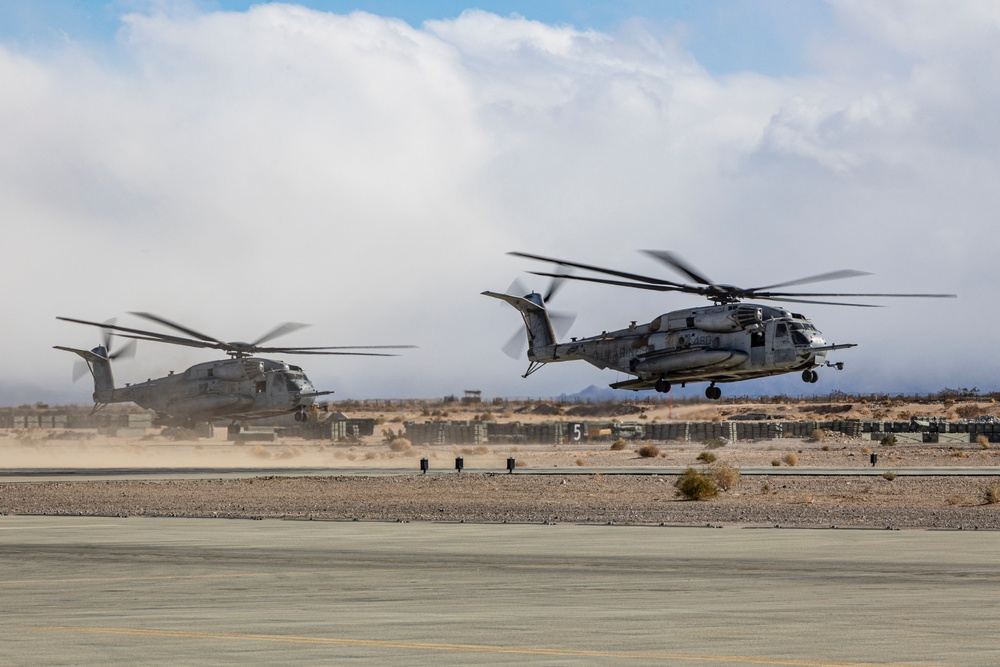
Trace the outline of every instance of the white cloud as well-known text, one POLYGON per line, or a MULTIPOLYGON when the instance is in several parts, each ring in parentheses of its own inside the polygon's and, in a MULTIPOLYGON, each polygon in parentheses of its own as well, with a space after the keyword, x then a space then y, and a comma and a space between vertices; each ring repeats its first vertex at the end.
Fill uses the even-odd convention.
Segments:
MULTIPOLYGON (((156 312, 222 338, 248 339, 287 319, 316 325, 287 339, 289 344, 420 344, 397 359, 301 359, 317 384, 351 396, 439 395, 479 387, 489 395, 551 395, 621 379, 581 364, 552 367, 522 381, 523 362, 511 362, 498 351, 520 318, 477 293, 502 288, 523 270, 541 268, 504 256, 507 250, 525 250, 658 275, 667 272, 634 252, 635 248, 673 248, 718 281, 759 285, 838 268, 870 269, 879 276, 830 286, 851 291, 956 291, 960 302, 896 302, 891 309, 856 311, 820 306, 805 310, 832 339, 863 344, 841 355, 849 369, 819 387, 876 390, 866 368, 915 390, 989 384, 997 369, 983 354, 999 318, 988 306, 998 274, 987 250, 996 240, 998 133, 994 123, 998 21, 991 3, 932 4, 835 3, 840 28, 813 47, 816 69, 807 76, 777 79, 751 73, 715 78, 683 50, 681 37, 636 20, 611 35, 469 10, 453 21, 430 21, 420 28, 359 12, 344 16, 273 3, 244 12, 135 14, 124 17, 118 43, 104 52, 70 42, 43 58, 0 47, 0 75, 11 93, 0 98, 0 205, 8 248, 2 305, 17 326, 6 332, 8 384, 23 379, 51 387, 67 382, 72 359, 48 348, 54 344, 88 345, 96 334, 54 320, 55 314, 100 319, 138 309, 156 312)), ((587 335, 698 302, 577 284, 564 288, 558 307, 581 313, 572 334, 587 335)), ((120 365, 118 379, 140 379, 210 357, 144 344, 136 360, 120 365)))

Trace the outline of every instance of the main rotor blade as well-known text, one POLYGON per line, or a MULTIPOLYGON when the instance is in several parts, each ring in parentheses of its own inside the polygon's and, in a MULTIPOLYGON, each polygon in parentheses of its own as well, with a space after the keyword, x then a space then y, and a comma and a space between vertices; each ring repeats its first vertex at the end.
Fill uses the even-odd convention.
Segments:
MULTIPOLYGON (((217 344, 162 334, 150 335, 139 335, 120 333, 120 337, 138 340, 143 340, 192 347, 203 349, 227 349, 227 345, 220 343, 217 344)), ((142 332, 151 334, 153 332, 142 332)))
POLYGON ((780 283, 771 285, 749 288, 745 291, 751 292, 755 292, 759 290, 766 290, 781 287, 825 281, 845 278, 863 276, 872 274, 868 272, 852 270, 840 270, 780 283))
POLYGON ((265 342, 309 326, 308 324, 289 322, 276 326, 276 327, 262 336, 249 345, 256 346, 265 342))
POLYGON ((716 285, 716 283, 702 274, 682 260, 679 256, 668 251, 648 250, 641 251, 649 255, 680 272, 699 284, 706 285, 716 285))
POLYGON ((95 322, 72 318, 57 316, 56 319, 76 323, 132 334, 138 334, 131 336, 122 336, 142 340, 146 340, 198 347, 207 348, 217 348, 224 344, 218 342, 212 343, 193 340, 165 334, 116 325, 95 322))
POLYGON ((363 350, 386 349, 414 349, 418 346, 408 345, 378 345, 376 346, 310 346, 288 347, 255 347, 255 351, 264 352, 308 353, 316 353, 313 351, 332 350, 363 350))
POLYGON ((303 350, 276 348, 259 348, 252 351, 255 353, 259 352, 268 353, 282 353, 293 354, 316 355, 345 356, 374 356, 389 357, 400 356, 395 354, 387 353, 353 352, 332 351, 312 350, 303 350))
POLYGON ((754 294, 754 298, 784 298, 785 296, 794 297, 890 297, 915 298, 957 298, 956 294, 915 294, 893 293, 801 293, 762 292, 754 294))
POLYGON ((657 285, 619 281, 594 277, 558 274, 531 271, 530 274, 551 277, 561 277, 568 280, 574 280, 619 286, 651 290, 660 292, 673 291, 700 294, 704 291, 700 288, 695 286, 681 285, 657 285))
POLYGON ((142 312, 132 312, 131 314, 153 321, 186 334, 202 341, 218 343, 223 342, 215 338, 178 324, 154 314, 142 312))
MULTIPOLYGON (((572 262, 520 252, 510 252, 506 254, 541 261, 552 262, 562 266, 577 268, 583 269, 647 283, 659 285, 671 285, 679 287, 685 287, 682 284, 662 279, 625 272, 584 264, 572 262)), ((540 275, 559 276, 569 278, 574 276, 561 276, 561 274, 555 274, 549 273, 540 275)))
POLYGON ((754 295, 754 299, 771 300, 781 302, 814 304, 857 307, 874 308, 881 308, 885 306, 875 304, 864 304, 841 302, 837 302, 814 300, 796 299, 794 298, 754 295))

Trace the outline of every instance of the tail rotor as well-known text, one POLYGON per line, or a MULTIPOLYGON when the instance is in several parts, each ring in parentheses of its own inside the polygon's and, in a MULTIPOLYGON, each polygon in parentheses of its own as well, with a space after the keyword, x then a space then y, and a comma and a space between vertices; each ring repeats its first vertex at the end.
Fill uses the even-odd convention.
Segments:
MULTIPOLYGON (((508 288, 505 294, 509 296, 522 298, 541 306, 547 316, 553 332, 557 339, 565 336, 576 319, 576 314, 549 311, 546 306, 566 281, 567 273, 553 276, 544 294, 539 294, 525 287, 519 279, 515 279, 508 288)), ((522 357, 528 342, 528 330, 525 326, 517 329, 514 333, 501 348, 504 353, 513 359, 518 359, 522 357)))

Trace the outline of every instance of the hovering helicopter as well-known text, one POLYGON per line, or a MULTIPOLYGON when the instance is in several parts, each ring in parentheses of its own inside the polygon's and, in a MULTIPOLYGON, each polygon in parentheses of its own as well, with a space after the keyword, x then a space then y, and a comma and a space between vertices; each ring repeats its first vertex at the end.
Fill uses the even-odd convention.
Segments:
POLYGON ((825 366, 843 370, 843 362, 832 363, 825 358, 828 352, 855 347, 856 343, 828 344, 810 320, 777 306, 742 303, 746 299, 861 307, 879 307, 871 304, 837 302, 814 299, 836 297, 899 297, 954 298, 954 294, 878 294, 783 292, 773 289, 871 274, 852 270, 840 270, 760 287, 744 288, 714 282, 669 251, 643 251, 696 283, 689 284, 514 251, 511 255, 610 276, 618 279, 547 272, 529 272, 554 279, 545 297, 534 292, 523 296, 486 291, 481 294, 505 301, 521 312, 527 333, 529 367, 522 377, 528 377, 546 363, 583 360, 601 369, 609 368, 637 377, 610 384, 614 389, 669 391, 673 383, 684 386, 690 382, 709 382, 704 395, 709 399, 721 399, 722 391, 716 384, 797 372, 807 384, 818 382, 817 368, 825 366), (546 305, 557 287, 566 279, 663 292, 677 292, 704 296, 714 305, 671 311, 645 324, 632 323, 628 328, 558 344, 546 305))
POLYGON ((100 323, 65 317, 57 319, 101 328, 105 333, 103 344, 90 350, 58 346, 54 348, 75 353, 83 359, 93 378, 95 411, 111 403, 131 402, 156 412, 153 425, 181 426, 190 427, 199 422, 230 420, 229 435, 240 433, 242 421, 294 413, 296 421, 307 421, 306 410, 318 397, 334 393, 330 391, 316 391, 301 367, 280 361, 255 357, 259 353, 274 353, 314 355, 396 356, 389 354, 353 350, 396 349, 413 348, 409 345, 326 347, 278 347, 262 346, 268 341, 307 326, 299 323, 281 324, 252 342, 225 342, 150 313, 131 313, 185 334, 179 336, 116 325, 112 322, 100 323), (223 350, 230 358, 197 364, 180 373, 115 388, 111 366, 112 359, 133 354, 136 340, 143 340, 192 347, 223 350), (111 351, 112 332, 132 340, 115 353, 111 351))

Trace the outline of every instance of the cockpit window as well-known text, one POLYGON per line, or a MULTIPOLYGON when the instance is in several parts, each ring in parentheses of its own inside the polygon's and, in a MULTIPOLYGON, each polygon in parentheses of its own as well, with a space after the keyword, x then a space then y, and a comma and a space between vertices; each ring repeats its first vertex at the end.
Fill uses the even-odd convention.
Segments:
POLYGON ((810 341, 808 337, 801 331, 793 328, 792 333, 792 340, 794 344, 799 345, 808 345, 810 341))
POLYGON ((775 332, 776 336, 785 337, 788 335, 788 329, 786 323, 780 322, 776 326, 775 332))

